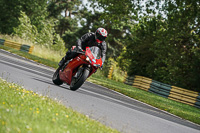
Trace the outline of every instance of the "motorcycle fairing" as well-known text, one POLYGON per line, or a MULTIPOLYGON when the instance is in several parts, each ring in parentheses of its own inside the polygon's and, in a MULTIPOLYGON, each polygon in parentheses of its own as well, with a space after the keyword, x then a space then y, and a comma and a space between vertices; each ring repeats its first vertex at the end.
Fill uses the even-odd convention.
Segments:
POLYGON ((75 58, 71 61, 69 63, 65 69, 63 70, 65 71, 61 71, 60 69, 59 76, 60 74, 60 79, 67 83, 69 85, 71 83, 71 79, 73 79, 70 77, 74 76, 74 75, 76 71, 75 69, 76 69, 83 64, 83 61, 85 65, 86 62, 82 60, 78 55, 76 58, 75 58))
POLYGON ((99 56, 95 55, 96 54, 91 51, 91 48, 87 47, 86 50, 86 57, 87 55, 90 59, 90 63, 94 66, 97 67, 102 67, 102 61, 101 57, 97 57, 99 56), (98 58, 99 58, 99 59, 98 60, 98 58))

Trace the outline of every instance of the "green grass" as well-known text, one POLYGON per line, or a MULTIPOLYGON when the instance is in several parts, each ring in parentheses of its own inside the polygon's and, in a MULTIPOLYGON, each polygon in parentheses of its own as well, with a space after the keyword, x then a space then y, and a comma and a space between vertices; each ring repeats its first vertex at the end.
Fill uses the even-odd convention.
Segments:
POLYGON ((69 108, 67 108, 57 102, 52 100, 48 98, 27 90, 22 87, 17 85, 18 84, 9 83, 4 80, 0 79, 0 97, 1 95, 0 102, 0 132, 3 133, 9 132, 18 133, 22 132, 23 133, 27 132, 44 133, 65 133, 63 132, 69 133, 73 132, 74 133, 78 132, 85 133, 93 133, 100 132, 98 133, 119 132, 105 126, 98 122, 93 120, 86 116, 76 112, 69 108))
MULTIPOLYGON (((88 80, 94 83, 104 86, 108 88, 119 92, 133 98, 143 102, 149 104, 162 110, 164 110, 180 117, 187 120, 191 121, 195 123, 200 124, 200 109, 184 104, 165 98, 161 97, 151 93, 138 89, 128 85, 122 84, 124 83, 113 81, 115 80, 110 80, 105 77, 104 77, 102 73, 98 71, 98 72, 91 76, 88 80)), ((20 55, 36 61, 46 65, 49 66, 56 68, 58 62, 56 62, 44 59, 43 60, 42 56, 46 57, 44 56, 46 55, 41 55, 41 57, 34 56, 33 55, 22 52, 20 52, 15 50, 11 51, 10 49, 10 51, 20 55)))
POLYGON ((61 58, 65 56, 64 55, 67 53, 63 51, 56 51, 52 50, 49 48, 43 47, 45 46, 35 45, 34 48, 32 55, 34 55, 38 57, 41 57, 48 60, 56 62, 60 61, 61 58))
MULTIPOLYGON (((0 49, 3 49, 10 52, 26 58, 42 64, 55 68, 58 66, 58 63, 54 61, 43 58, 35 55, 29 54, 30 53, 20 51, 15 49, 11 49, 11 48, 0 45, 0 49)), ((42 56, 47 57, 47 55, 41 55, 43 54, 39 55, 42 56)), ((53 54, 52 56, 54 56, 53 54)))
POLYGON ((17 36, 9 35, 4 34, 0 34, 0 39, 9 40, 15 42, 19 42, 17 43, 24 44, 33 45, 33 43, 31 41, 27 40, 25 40, 17 36))

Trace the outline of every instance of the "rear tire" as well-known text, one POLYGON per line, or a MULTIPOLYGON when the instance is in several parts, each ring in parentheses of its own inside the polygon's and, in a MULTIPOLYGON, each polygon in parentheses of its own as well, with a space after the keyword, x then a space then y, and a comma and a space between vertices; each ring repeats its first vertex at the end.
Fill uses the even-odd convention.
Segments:
POLYGON ((58 85, 58 86, 63 84, 64 83, 60 80, 59 76, 60 66, 55 72, 52 78, 53 83, 56 85, 58 85))
POLYGON ((70 89, 74 91, 75 91, 79 88, 81 87, 81 86, 85 81, 88 77, 90 72, 88 69, 84 69, 80 75, 78 76, 80 77, 75 78, 73 77, 70 85, 70 89))

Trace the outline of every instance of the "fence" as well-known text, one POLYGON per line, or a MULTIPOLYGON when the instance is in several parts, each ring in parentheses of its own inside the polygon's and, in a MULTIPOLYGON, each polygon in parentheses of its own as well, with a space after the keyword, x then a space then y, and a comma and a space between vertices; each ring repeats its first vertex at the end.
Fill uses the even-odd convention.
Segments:
POLYGON ((200 108, 200 93, 193 91, 192 91, 185 89, 179 87, 173 86, 156 81, 149 78, 143 77, 144 76, 140 76, 134 75, 136 76, 127 76, 125 79, 124 83, 140 89, 153 93, 166 98, 183 103, 199 108, 200 108))
POLYGON ((34 46, 30 46, 25 44, 21 44, 16 42, 11 41, 2 39, 0 39, 0 45, 2 45, 12 48, 22 51, 30 53, 32 53, 32 52, 34 48, 34 46))

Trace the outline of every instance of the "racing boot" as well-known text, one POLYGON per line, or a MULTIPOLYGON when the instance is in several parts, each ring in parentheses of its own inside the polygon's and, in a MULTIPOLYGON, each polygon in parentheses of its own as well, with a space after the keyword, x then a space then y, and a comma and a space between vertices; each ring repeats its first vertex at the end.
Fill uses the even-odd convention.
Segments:
POLYGON ((70 49, 58 64, 59 66, 59 68, 63 69, 64 65, 67 66, 67 65, 71 59, 75 57, 77 54, 76 52, 72 52, 70 49))
POLYGON ((58 64, 60 68, 62 68, 67 60, 66 56, 64 56, 58 64))

